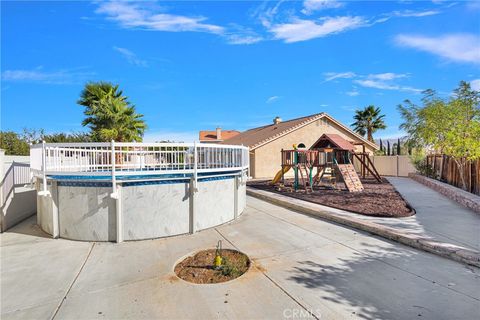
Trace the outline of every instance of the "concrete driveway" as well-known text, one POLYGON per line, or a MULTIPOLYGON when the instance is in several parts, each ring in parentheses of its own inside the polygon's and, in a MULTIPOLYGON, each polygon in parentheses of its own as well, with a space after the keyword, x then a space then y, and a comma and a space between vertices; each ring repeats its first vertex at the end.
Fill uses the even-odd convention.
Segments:
POLYGON ((47 238, 34 224, 35 217, 1 235, 1 319, 185 319, 298 319, 302 318, 333 319, 355 318, 368 319, 474 319, 480 312, 480 270, 369 235, 281 208, 253 198, 249 197, 247 210, 241 218, 235 222, 195 234, 155 240, 123 243, 89 243, 47 238), (255 264, 250 271, 238 279, 227 283, 214 285, 193 285, 178 279, 173 272, 174 263, 195 250, 214 247, 218 239, 223 239, 224 247, 237 248, 250 256, 255 264))

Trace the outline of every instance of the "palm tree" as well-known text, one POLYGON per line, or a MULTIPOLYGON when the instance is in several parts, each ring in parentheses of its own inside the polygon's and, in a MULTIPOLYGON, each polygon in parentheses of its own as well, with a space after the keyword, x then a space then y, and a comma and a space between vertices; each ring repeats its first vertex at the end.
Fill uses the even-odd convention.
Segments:
POLYGON ((130 103, 127 98, 119 88, 119 86, 106 82, 91 82, 86 84, 77 103, 85 107, 84 113, 86 117, 81 124, 84 126, 88 126, 91 130, 92 137, 94 141, 108 141, 113 140, 123 142, 141 141, 146 127, 146 125, 143 119, 143 115, 136 113, 135 106, 130 103))
POLYGON ((385 129, 386 127, 384 120, 385 115, 380 115, 381 109, 373 105, 369 105, 362 110, 355 110, 356 113, 354 117, 356 121, 350 126, 354 126, 354 131, 358 133, 363 136, 367 135, 367 139, 372 142, 374 142, 373 133, 380 129, 385 129))

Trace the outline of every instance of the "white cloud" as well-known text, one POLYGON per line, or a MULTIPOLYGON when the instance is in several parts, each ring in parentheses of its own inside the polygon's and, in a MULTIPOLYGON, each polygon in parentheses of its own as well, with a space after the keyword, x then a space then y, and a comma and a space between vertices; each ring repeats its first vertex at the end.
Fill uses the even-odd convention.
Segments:
POLYGON ((69 84, 76 83, 84 81, 95 74, 95 73, 87 71, 83 71, 82 72, 83 68, 71 69, 67 69, 52 71, 44 71, 42 67, 38 67, 30 70, 6 70, 3 72, 1 77, 3 81, 20 82, 33 82, 51 84, 69 84))
POLYGON ((304 8, 301 12, 307 15, 311 14, 316 11, 325 10, 323 9, 339 8, 345 5, 341 2, 334 0, 306 0, 302 3, 304 8))
POLYGON ((379 19, 374 20, 372 24, 382 23, 387 21, 390 20, 391 17, 387 16, 388 17, 377 18, 379 19))
POLYGON ((230 24, 229 27, 230 31, 224 35, 224 36, 229 44, 240 45, 246 45, 253 44, 259 42, 263 40, 263 38, 250 28, 246 28, 240 25, 236 24, 230 24))
POLYGON ((418 89, 413 87, 407 86, 403 86, 386 81, 382 80, 366 79, 358 79, 354 81, 355 83, 364 87, 371 88, 386 90, 408 91, 410 92, 419 93, 423 91, 423 89, 418 89))
POLYGON ((266 101, 266 103, 270 104, 271 103, 275 102, 276 101, 281 97, 278 96, 273 96, 269 97, 266 101))
POLYGON ((477 79, 470 81, 471 88, 476 91, 480 91, 480 79, 477 79))
POLYGON ((384 81, 388 80, 392 80, 400 78, 403 78, 408 76, 407 74, 403 74, 387 73, 381 73, 377 74, 370 74, 366 77, 372 79, 384 80, 384 81))
POLYGON ((437 10, 414 11, 410 10, 405 10, 403 11, 396 11, 392 12, 391 16, 402 17, 424 17, 429 16, 436 15, 441 13, 441 11, 437 10))
POLYGON ((116 1, 100 2, 96 13, 107 15, 109 19, 117 22, 122 26, 126 28, 141 28, 150 30, 176 32, 189 31, 214 33, 219 34, 224 33, 224 28, 216 25, 205 23, 206 17, 191 17, 165 13, 156 13, 146 9, 137 3, 133 3, 116 1))
POLYGON ((392 18, 418 18, 431 16, 440 14, 443 12, 440 10, 425 10, 421 11, 405 10, 399 10, 395 11, 382 14, 377 18, 375 18, 372 24, 382 23, 387 21, 391 19, 392 18))
POLYGON ((268 7, 267 9, 267 2, 263 2, 253 13, 251 17, 255 19, 258 19, 262 25, 266 28, 270 28, 272 24, 273 21, 279 12, 279 9, 285 0, 280 0, 272 7, 268 7))
POLYGON ((331 81, 337 79, 344 79, 353 78, 357 75, 353 72, 328 72, 324 73, 325 78, 325 82, 331 81))
POLYGON ((478 35, 468 34, 449 34, 435 37, 431 37, 419 35, 408 35, 400 34, 395 37, 395 42, 401 46, 415 49, 433 54, 448 60, 471 63, 476 64, 480 64, 480 38, 478 35))
POLYGON ((352 90, 345 93, 348 95, 351 96, 358 96, 360 93, 355 89, 352 90))
MULTIPOLYGON (((229 44, 240 45, 246 45, 261 42, 263 38, 251 30, 235 24, 230 24, 228 28, 222 26, 206 23, 207 18, 200 16, 193 17, 166 13, 154 8, 149 2, 137 3, 118 1, 100 2, 100 4, 95 13, 106 15, 107 19, 115 21, 125 28, 140 29, 167 32, 203 32, 215 34, 224 37, 229 44)), ((140 60, 128 52, 122 52, 131 63, 139 65, 145 65, 144 61, 140 60)))
POLYGON ((273 33, 275 38, 283 40, 288 43, 303 41, 326 36, 358 28, 367 25, 367 22, 362 17, 356 16, 343 16, 339 17, 326 17, 321 19, 318 23, 314 21, 295 18, 290 22, 288 23, 273 24, 268 30, 273 33))
POLYGON ((259 36, 249 36, 235 35, 231 35, 227 37, 227 40, 230 45, 231 44, 237 45, 252 44, 259 42, 263 40, 263 38, 259 36))
MULTIPOLYGON (((404 86, 396 84, 395 80, 408 77, 410 75, 407 73, 394 73, 390 72, 382 73, 374 73, 366 75, 360 75, 353 72, 324 72, 325 82, 331 81, 337 79, 352 79, 354 83, 359 85, 363 87, 380 89, 385 90, 391 90, 408 91, 418 93, 424 90, 408 86, 404 86)), ((355 86, 352 90, 344 93, 350 96, 358 96, 360 93, 355 86)))
POLYGON ((136 55, 136 54, 129 50, 128 49, 114 46, 113 49, 118 52, 131 64, 138 66, 146 67, 147 66, 147 62, 144 60, 139 59, 136 55))
POLYGON ((394 90, 398 89, 398 85, 394 85, 388 84, 382 81, 369 79, 358 79, 354 81, 354 82, 362 86, 370 88, 384 89, 389 90, 394 90))

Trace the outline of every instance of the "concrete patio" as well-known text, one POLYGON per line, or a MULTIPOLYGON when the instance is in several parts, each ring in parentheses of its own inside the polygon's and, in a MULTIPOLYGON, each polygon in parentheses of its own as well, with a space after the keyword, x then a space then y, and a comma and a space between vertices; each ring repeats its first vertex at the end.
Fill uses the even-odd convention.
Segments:
POLYGON ((118 244, 79 242, 49 238, 35 226, 35 216, 1 235, 1 319, 150 319, 154 318, 175 319, 195 318, 200 319, 224 318, 237 319, 297 319, 301 318, 334 319, 352 318, 375 319, 410 319, 420 317, 424 319, 474 319, 480 312, 480 270, 475 268, 357 231, 288 210, 248 196, 248 206, 243 216, 235 222, 191 235, 118 244), (214 247, 218 239, 223 239, 224 247, 237 248, 250 256, 254 263, 250 271, 238 279, 227 283, 214 285, 193 285, 178 279, 172 271, 176 261, 197 250, 214 247))

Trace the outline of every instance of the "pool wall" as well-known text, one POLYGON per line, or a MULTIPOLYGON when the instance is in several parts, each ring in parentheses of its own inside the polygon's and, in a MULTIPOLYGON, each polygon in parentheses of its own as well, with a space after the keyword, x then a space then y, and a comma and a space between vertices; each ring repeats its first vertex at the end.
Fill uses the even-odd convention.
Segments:
MULTIPOLYGON (((112 189, 110 182, 93 182, 49 180, 48 187, 49 194, 38 193, 37 200, 38 211, 37 216, 38 223, 43 230, 54 237, 86 241, 109 241, 150 239, 191 233, 216 226, 233 220, 241 215, 246 205, 246 173, 242 176, 219 176, 212 179, 199 179, 196 192, 193 191, 193 183, 189 180, 183 181, 179 180, 165 181, 117 182, 118 201, 111 197, 112 189), (121 218, 117 225, 117 216, 121 218), (121 231, 121 238, 116 234, 121 231)), ((37 179, 37 190, 42 190, 42 180, 37 179)))

